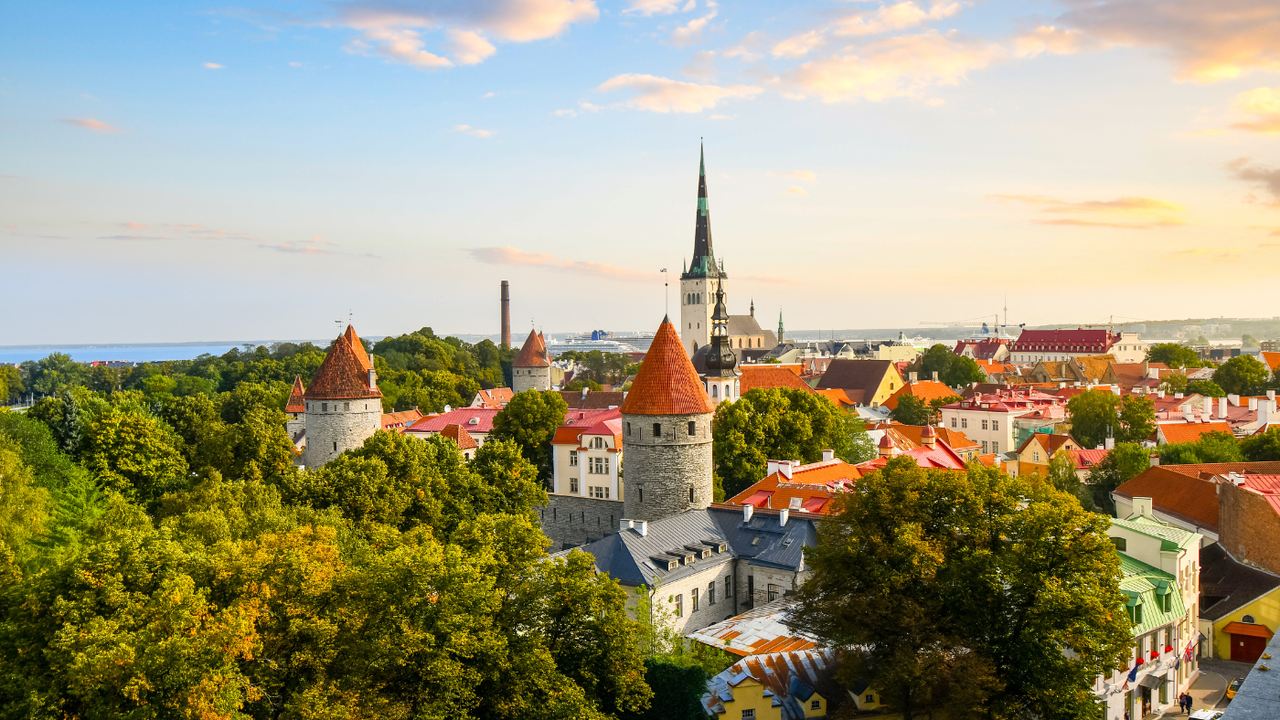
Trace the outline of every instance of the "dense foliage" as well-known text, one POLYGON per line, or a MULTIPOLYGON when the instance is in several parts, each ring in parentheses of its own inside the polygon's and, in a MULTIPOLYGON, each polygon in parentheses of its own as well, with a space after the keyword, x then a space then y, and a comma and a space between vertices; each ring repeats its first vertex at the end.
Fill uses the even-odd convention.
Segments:
POLYGON ((1121 398, 1104 389, 1083 392, 1070 399, 1066 405, 1071 421, 1071 434, 1083 448, 1094 448, 1103 445, 1107 437, 1113 437, 1118 443, 1129 442, 1136 443, 1147 439, 1156 429, 1154 406, 1149 397, 1128 395, 1121 398))
POLYGON ((1119 559, 1106 534, 1109 518, 1083 510, 1073 496, 977 465, 965 473, 921 469, 909 458, 894 458, 884 470, 862 478, 852 492, 837 497, 833 514, 820 527, 818 545, 805 553, 815 575, 798 590, 800 604, 788 624, 821 637, 834 647, 848 648, 837 675, 848 684, 861 677, 880 690, 884 702, 907 719, 936 707, 952 717, 1073 719, 1097 714, 1092 688, 1096 676, 1111 671, 1128 654, 1131 641, 1128 619, 1121 610, 1119 559))
POLYGON ((797 460, 807 463, 821 460, 823 449, 832 449, 837 457, 853 464, 874 458, 875 450, 858 417, 834 406, 825 398, 802 389, 757 389, 744 393, 736 403, 723 403, 717 408, 713 421, 714 480, 717 500, 734 495, 764 477, 768 459, 797 460))
POLYGON ((556 391, 526 390, 513 396, 506 406, 494 418, 491 438, 510 441, 518 448, 524 459, 533 464, 544 481, 549 481, 553 471, 551 442, 557 428, 564 423, 568 407, 562 396, 556 391))
POLYGON ((604 353, 599 350, 592 350, 587 352, 569 351, 561 354, 557 359, 575 361, 574 378, 594 382, 598 386, 591 389, 598 390, 600 383, 619 384, 626 378, 638 372, 639 365, 634 362, 629 354, 617 353, 604 353))
POLYGON ((1203 434, 1196 442, 1170 443, 1159 447, 1160 461, 1162 465, 1235 462, 1245 461, 1245 457, 1237 440, 1231 433, 1218 431, 1203 434))
POLYGON ((1214 373, 1212 381, 1226 393, 1242 395, 1258 395, 1266 391, 1271 375, 1268 366, 1251 355, 1242 355, 1226 360, 1214 373))
POLYGON ((1094 508, 1108 514, 1114 513, 1114 503, 1110 495, 1111 491, 1139 474, 1150 466, 1149 451, 1137 443, 1120 442, 1097 463, 1090 470, 1088 476, 1088 488, 1092 490, 1094 508))
POLYGON ((918 360, 908 366, 909 370, 917 372, 920 379, 929 380, 933 378, 933 373, 937 372, 939 381, 953 388, 965 386, 973 382, 986 382, 986 375, 978 364, 971 358, 959 355, 946 345, 935 344, 923 353, 918 360))
POLYGON ((903 424, 920 426, 938 423, 941 407, 962 400, 959 396, 954 395, 943 398, 936 398, 927 402, 917 396, 904 394, 899 396, 896 405, 889 415, 890 419, 903 424))
POLYGON ((1194 368, 1203 367, 1204 363, 1196 352, 1187 346, 1175 343, 1160 343, 1149 346, 1146 357, 1147 361, 1153 363, 1161 363, 1170 368, 1194 368))

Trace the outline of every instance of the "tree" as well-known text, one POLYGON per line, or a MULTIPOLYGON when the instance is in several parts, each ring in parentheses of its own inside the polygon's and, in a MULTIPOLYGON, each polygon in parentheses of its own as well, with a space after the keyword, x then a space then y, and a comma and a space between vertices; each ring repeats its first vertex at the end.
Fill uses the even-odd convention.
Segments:
POLYGON ((1119 559, 1106 533, 1110 519, 1083 511, 1075 499, 1046 486, 1036 486, 988 468, 972 468, 966 473, 927 471, 908 458, 895 458, 881 471, 862 478, 852 491, 838 495, 833 513, 819 528, 819 542, 805 554, 814 576, 798 590, 799 605, 787 624, 849 651, 837 674, 846 684, 861 676, 880 689, 886 702, 908 720, 922 710, 937 707, 953 717, 1039 717, 1051 720, 1084 717, 1096 712, 1092 688, 1097 675, 1111 671, 1128 653, 1132 640, 1119 589, 1119 559))
POLYGON ((1250 355, 1240 355, 1226 361, 1214 372, 1213 381, 1227 393, 1242 395, 1255 395, 1264 392, 1271 374, 1267 366, 1250 355))
POLYGON ((97 475, 102 484, 142 503, 155 502, 166 492, 182 488, 186 484, 188 467, 179 449, 180 441, 170 429, 153 416, 134 411, 113 409, 91 419, 86 427, 81 458, 86 468, 97 475))
POLYGON ((18 367, 10 365, 0 365, 0 406, 17 404, 25 391, 22 375, 18 367))
POLYGON ((1171 373, 1162 380, 1159 389, 1167 393, 1180 393, 1185 391, 1189 385, 1187 375, 1181 373, 1171 373))
POLYGON ((1142 396, 1128 395, 1121 400, 1118 418, 1118 431, 1115 437, 1118 442, 1130 442, 1137 443, 1148 439, 1156 431, 1156 423, 1154 405, 1150 398, 1142 396))
POLYGON ((757 389, 744 393, 737 402, 720 404, 712 421, 713 451, 716 481, 725 497, 730 497, 763 478, 768 459, 792 459, 807 463, 821 460, 823 449, 832 449, 838 458, 855 464, 872 458, 875 451, 860 421, 855 417, 831 404, 827 399, 802 389, 757 389))
POLYGON ((1091 390, 1079 394, 1069 399, 1067 407, 1071 422, 1071 434, 1082 447, 1093 448, 1102 445, 1108 436, 1116 437, 1119 423, 1118 410, 1121 404, 1121 399, 1108 390, 1091 390))
POLYGON ((1075 461, 1071 454, 1063 449, 1054 454, 1049 463, 1045 479, 1054 489, 1077 498, 1083 508, 1090 511, 1094 509, 1093 494, 1092 489, 1083 484, 1076 470, 1075 461))
POLYGON ((1256 434, 1241 441, 1240 448, 1246 460, 1251 462, 1280 460, 1280 428, 1272 426, 1262 433, 1256 434))
POLYGON ((951 387, 960 387, 975 382, 983 382, 987 376, 972 358, 956 355, 952 349, 942 344, 935 344, 922 354, 916 366, 921 377, 927 379, 933 378, 933 372, 937 372, 939 381, 951 387))
POLYGON ((1161 363, 1170 368, 1196 368, 1204 366, 1197 353, 1189 347, 1175 343, 1161 343, 1152 345, 1147 350, 1146 361, 1153 363, 1161 363))
POLYGON ((904 394, 899 396, 896 406, 890 413, 890 419, 907 425, 924 426, 932 423, 935 415, 934 409, 918 396, 904 394))
POLYGON ((1246 348, 1259 347, 1260 344, 1255 336, 1248 334, 1244 334, 1242 337, 1242 346, 1246 348))
POLYGON ((527 390, 513 396, 510 402, 494 418, 490 440, 510 440, 519 448, 522 456, 537 467, 539 478, 548 482, 552 474, 552 450, 550 444, 556 429, 565 422, 568 406, 558 392, 527 390))
POLYGON ((580 391, 585 388, 594 391, 600 391, 604 388, 601 384, 590 379, 575 379, 562 389, 572 391, 580 391))
POLYGON ((1197 441, 1184 443, 1170 443, 1160 447, 1160 460, 1162 465, 1209 463, 1240 462, 1246 458, 1239 444, 1231 433, 1218 431, 1203 434, 1197 441))
POLYGON ((1088 476, 1088 484, 1093 493, 1094 506, 1103 512, 1109 514, 1114 512, 1114 503, 1109 494, 1120 485, 1138 475, 1150 466, 1149 452, 1137 443, 1121 442, 1092 467, 1088 476))
POLYGON ((1185 392, 1189 394, 1198 394, 1204 397, 1211 398, 1218 398, 1225 397, 1227 394, 1223 388, 1216 383, 1210 380, 1195 380, 1188 383, 1185 388, 1185 392))

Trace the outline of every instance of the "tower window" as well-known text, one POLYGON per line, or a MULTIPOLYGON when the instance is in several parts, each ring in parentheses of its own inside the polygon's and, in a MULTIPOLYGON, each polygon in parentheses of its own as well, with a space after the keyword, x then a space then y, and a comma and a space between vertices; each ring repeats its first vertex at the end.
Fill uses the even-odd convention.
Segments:
POLYGON ((328 411, 327 402, 326 403, 322 403, 322 412, 326 412, 328 411))
POLYGON ((350 404, 349 402, 345 402, 343 403, 344 407, 344 411, 349 411, 350 409, 350 404))
POLYGON ((337 445, 336 441, 334 442, 333 443, 333 449, 336 453, 337 449, 337 445))
POLYGON ((689 502, 692 503, 694 502, 694 489, 691 485, 688 490, 689 502))
POLYGON ((691 437, 696 435, 696 421, 688 421, 688 433, 691 437))
POLYGON ((638 501, 639 503, 643 503, 643 488, 637 488, 638 497, 638 501))
POLYGON ((626 433, 629 437, 631 434, 631 427, 630 422, 626 422, 626 433))
POLYGON ((661 430, 661 423, 653 423, 653 433, 654 439, 660 439, 662 431, 661 430))

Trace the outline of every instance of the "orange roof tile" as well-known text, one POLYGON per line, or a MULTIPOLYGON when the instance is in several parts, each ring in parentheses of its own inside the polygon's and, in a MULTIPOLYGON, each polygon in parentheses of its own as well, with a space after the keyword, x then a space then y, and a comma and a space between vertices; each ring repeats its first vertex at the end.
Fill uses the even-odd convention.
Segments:
POLYGON ((1149 497, 1153 499, 1153 507, 1161 511, 1179 516, 1193 523, 1216 532, 1219 524, 1219 499, 1213 482, 1184 474, 1172 468, 1185 466, 1157 466, 1149 468, 1130 480, 1120 485, 1114 492, 1126 498, 1149 497))
POLYGON ((350 323, 343 335, 352 345, 353 350, 363 369, 367 371, 373 367, 372 362, 365 350, 363 344, 354 329, 350 323))
MULTIPOLYGON (((958 452, 979 448, 979 443, 968 438, 964 433, 943 427, 933 427, 937 439, 943 441, 954 450, 958 452)), ((891 429, 909 441, 915 447, 923 446, 922 434, 923 426, 906 425, 895 422, 888 422, 869 427, 867 429, 891 429)))
MULTIPOLYGON (((841 388, 832 388, 830 389, 819 389, 815 390, 816 393, 826 398, 839 408, 849 408, 857 406, 857 402, 851 398, 846 390, 841 388)), ((862 391, 858 391, 860 397, 862 391)))
POLYGON ((836 492, 849 486, 863 474, 857 467, 838 459, 794 467, 790 479, 780 472, 774 472, 726 501, 730 505, 747 505, 776 509, 789 509, 793 498, 800 498, 800 509, 805 512, 824 514, 836 492))
POLYGON ((546 356, 546 348, 539 333, 532 330, 522 346, 518 355, 513 361, 513 367, 548 367, 550 364, 546 356))
POLYGON ((1261 358, 1268 368, 1275 372, 1278 366, 1280 366, 1280 352, 1260 352, 1261 358))
POLYGON ((403 432, 403 428, 410 426, 423 418, 423 414, 417 409, 411 409, 403 411, 397 411, 390 413, 384 413, 381 417, 381 427, 384 429, 398 429, 398 431, 403 432))
POLYGON ((714 409, 707 395, 705 388, 684 349, 674 325, 664 318, 623 403, 622 410, 623 414, 654 415, 678 415, 712 413, 714 409))
POLYGON ((1185 423, 1187 422, 1161 424, 1157 426, 1157 432, 1162 435, 1167 443, 1197 442, 1205 434, 1212 432, 1224 432, 1228 434, 1232 433, 1230 425, 1224 421, 1215 421, 1207 423, 1199 422, 1185 423))
POLYGON ((766 365, 745 365, 740 368, 740 384, 741 392, 745 393, 753 389, 800 389, 813 393, 813 389, 801 379, 799 375, 791 369, 777 365, 766 365))
POLYGON ((931 380, 910 382, 904 385, 882 404, 891 410, 896 409, 899 398, 904 395, 913 395, 924 401, 926 404, 935 399, 940 399, 959 396, 956 392, 943 383, 931 380))
POLYGON ((461 425, 455 424, 449 424, 442 429, 439 434, 455 442, 461 450, 473 449, 478 447, 478 443, 461 425))
POLYGON ((360 342, 350 325, 347 333, 337 338, 330 348, 322 364, 313 377, 303 397, 308 400, 318 400, 380 398, 383 394, 376 388, 370 388, 368 382, 368 357, 364 354, 360 342))
POLYGON ((1018 449, 1017 452, 1021 453, 1033 440, 1038 440, 1039 444, 1045 451, 1050 458, 1069 443, 1077 447, 1074 449, 1079 449, 1078 445, 1070 436, 1066 435, 1046 433, 1034 433, 1026 439, 1018 449))
POLYGON ((300 376, 295 376, 295 381, 285 409, 285 413, 303 413, 306 409, 304 399, 304 388, 300 376))

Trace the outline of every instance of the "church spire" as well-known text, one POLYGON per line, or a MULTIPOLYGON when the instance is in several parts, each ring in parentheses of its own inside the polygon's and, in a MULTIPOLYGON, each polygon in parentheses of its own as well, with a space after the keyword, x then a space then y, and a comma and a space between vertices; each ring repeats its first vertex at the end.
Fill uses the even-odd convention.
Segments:
POLYGON ((785 338, 783 319, 782 311, 780 310, 779 314, 779 318, 777 339, 780 344, 785 338))
POLYGON ((705 171, 705 154, 700 144, 700 163, 695 230, 695 241, 693 257, 683 278, 714 278, 724 276, 715 259, 712 243, 705 171))

